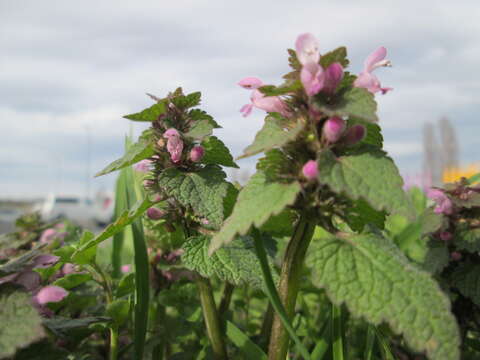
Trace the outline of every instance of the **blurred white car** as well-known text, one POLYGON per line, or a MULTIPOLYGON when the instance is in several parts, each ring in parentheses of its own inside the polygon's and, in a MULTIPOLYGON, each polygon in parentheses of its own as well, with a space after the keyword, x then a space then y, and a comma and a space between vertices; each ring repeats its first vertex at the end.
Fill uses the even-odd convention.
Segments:
POLYGON ((72 195, 59 195, 49 194, 41 206, 40 211, 41 217, 46 221, 51 221, 60 218, 66 218, 80 225, 85 226, 91 223, 93 216, 93 206, 91 200, 72 195))

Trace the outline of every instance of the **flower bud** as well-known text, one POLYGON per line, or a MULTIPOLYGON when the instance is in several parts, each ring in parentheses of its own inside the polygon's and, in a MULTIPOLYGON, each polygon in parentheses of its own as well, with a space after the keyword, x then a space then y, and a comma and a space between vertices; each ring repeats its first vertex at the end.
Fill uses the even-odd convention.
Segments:
POLYGON ((147 180, 149 179, 143 181, 143 186, 146 188, 148 188, 154 185, 156 183, 152 180, 147 180))
POLYGON ((462 254, 460 253, 461 252, 455 251, 451 253, 451 259, 454 261, 458 261, 462 259, 462 254))
POLYGON ((146 212, 148 217, 153 220, 158 220, 165 216, 165 211, 159 209, 154 207, 152 207, 146 210, 148 211, 146 212))
POLYGON ((204 148, 201 146, 194 146, 191 151, 190 154, 190 160, 193 162, 199 162, 203 156, 204 154, 204 148))
POLYGON ((129 273, 131 270, 131 265, 129 264, 124 264, 126 265, 122 265, 121 268, 121 272, 125 274, 125 273, 129 273))
POLYGON ((43 243, 48 243, 52 241, 53 241, 57 234, 57 232, 55 229, 51 228, 44 230, 40 238, 40 242, 43 243))
POLYGON ((65 275, 71 274, 76 272, 76 268, 74 264, 70 263, 65 263, 63 266, 61 272, 65 275))
POLYGON ((338 141, 341 137, 345 129, 346 125, 345 120, 339 117, 335 116, 328 119, 325 123, 323 129, 323 134, 326 140, 330 143, 334 143, 338 141))
POLYGON ((43 305, 53 302, 59 302, 65 298, 68 294, 68 291, 67 291, 61 287, 52 285, 44 287, 37 293, 35 297, 38 304, 43 305))
POLYGON ((315 180, 318 174, 318 169, 317 162, 314 160, 308 160, 310 161, 306 162, 302 169, 302 172, 306 179, 307 178, 309 180, 315 180))
POLYGON ((442 231, 439 235, 440 239, 444 241, 447 241, 451 240, 453 236, 451 232, 446 231, 442 231))
POLYGON ((348 145, 354 145, 361 141, 365 138, 366 134, 366 129, 363 125, 357 124, 349 128, 345 136, 345 143, 348 145))
POLYGON ((325 71, 325 81, 323 89, 323 91, 327 93, 328 94, 333 94, 340 83, 343 77, 343 69, 340 63, 337 62, 330 65, 325 71))

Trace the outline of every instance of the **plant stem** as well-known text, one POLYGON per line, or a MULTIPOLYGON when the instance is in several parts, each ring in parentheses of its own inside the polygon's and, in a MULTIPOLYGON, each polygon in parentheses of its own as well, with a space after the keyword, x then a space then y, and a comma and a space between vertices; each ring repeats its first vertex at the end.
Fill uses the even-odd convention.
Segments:
POLYGON ((118 352, 118 327, 114 326, 110 328, 110 343, 109 360, 117 360, 118 352))
POLYGON ((233 293, 234 287, 235 286, 228 282, 226 282, 224 286, 224 288, 222 296, 220 303, 218 307, 218 312, 220 316, 223 316, 228 310, 231 300, 233 293))
POLYGON ((332 304, 332 336, 333 344, 332 342, 333 356, 333 360, 344 360, 343 343, 343 339, 342 318, 341 307, 336 305, 332 304))
MULTIPOLYGON (((315 223, 308 221, 306 214, 302 214, 295 227, 294 231, 286 249, 280 274, 280 279, 278 287, 278 292, 281 300, 285 308, 288 318, 291 319, 294 312, 305 255, 314 231, 315 223)), ((269 347, 269 360, 285 360, 288 351, 289 343, 289 336, 277 313, 273 321, 269 347)))
POLYGON ((199 276, 196 281, 200 293, 200 297, 203 314, 208 336, 210 340, 212 347, 214 359, 219 360, 223 360, 227 359, 226 349, 222 334, 220 321, 215 303, 211 286, 209 280, 199 276))
POLYGON ((269 302, 262 324, 260 335, 262 348, 266 351, 269 343, 272 325, 273 322, 274 312, 273 308, 270 302, 269 302))

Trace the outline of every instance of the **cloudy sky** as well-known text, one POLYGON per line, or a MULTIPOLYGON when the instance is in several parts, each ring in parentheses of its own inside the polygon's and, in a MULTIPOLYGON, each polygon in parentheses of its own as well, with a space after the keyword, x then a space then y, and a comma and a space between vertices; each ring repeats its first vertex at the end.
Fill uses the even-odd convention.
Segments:
MULTIPOLYGON (((72 1, 0 0, 0 131, 2 142, 0 156, 0 197, 41 196, 50 191, 81 195, 85 193, 86 178, 122 154, 124 135, 130 131, 130 123, 121 115, 138 111, 152 104, 145 92, 162 96, 180 85, 188 92, 202 90, 204 107, 224 128, 217 132, 238 156, 261 126, 263 117, 259 110, 244 120, 237 111, 247 101, 250 94, 235 84, 245 76, 258 76, 267 83, 279 84, 283 73, 288 71, 286 48, 292 47, 298 34, 309 31, 319 38, 321 50, 325 52, 341 45, 348 46, 352 72, 359 72, 366 56, 379 45, 385 45, 394 67, 377 71, 382 84, 395 88, 390 94, 376 96, 387 149, 397 161, 403 173, 420 172, 422 155, 421 134, 423 124, 447 116, 453 123, 461 140, 461 158, 463 163, 478 161, 480 156, 477 139, 480 128, 480 78, 477 73, 480 62, 480 5, 478 1, 314 1, 192 1, 72 1), (91 138, 92 159, 90 171, 87 165, 87 141, 91 138)), ((90 181, 93 189, 112 186, 116 175, 90 181)), ((248 169, 253 163, 243 159, 239 164, 248 169)), ((136 124, 132 129, 137 135, 142 127, 136 124)))

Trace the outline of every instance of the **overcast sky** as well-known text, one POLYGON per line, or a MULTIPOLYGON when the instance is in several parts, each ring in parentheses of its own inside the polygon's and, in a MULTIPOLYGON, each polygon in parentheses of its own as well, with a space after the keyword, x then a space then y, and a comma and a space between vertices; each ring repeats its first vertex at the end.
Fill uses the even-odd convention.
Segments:
MULTIPOLYGON (((342 45, 347 45, 351 62, 350 71, 357 73, 361 70, 364 58, 379 45, 386 46, 393 68, 377 70, 383 86, 394 87, 386 96, 376 95, 387 149, 397 162, 403 173, 420 172, 422 155, 421 134, 423 124, 447 116, 453 123, 461 140, 461 158, 464 164, 479 160, 478 134, 480 129, 480 79, 477 68, 480 63, 480 4, 479 0, 449 1, 224 1, 76 1, 0 0, 0 132, 1 136, 0 169, 0 197, 41 196, 50 191, 84 195, 87 175, 87 139, 90 132, 92 143, 91 175, 123 153, 123 140, 131 125, 122 115, 138 111, 152 104, 145 92, 161 96, 181 85, 186 92, 202 91, 204 107, 224 128, 217 132, 237 156, 248 145, 263 122, 263 113, 257 109, 249 118, 242 118, 237 110, 249 99, 249 93, 235 84, 245 76, 257 76, 267 83, 278 84, 288 68, 286 49, 292 47, 298 34, 311 31, 320 41, 321 53, 342 45)), ((91 181, 93 189, 113 186, 115 174, 91 181)), ((253 161, 244 160, 239 163, 246 168, 252 167, 253 161)), ((143 126, 135 125, 133 130, 137 135, 143 126)))

